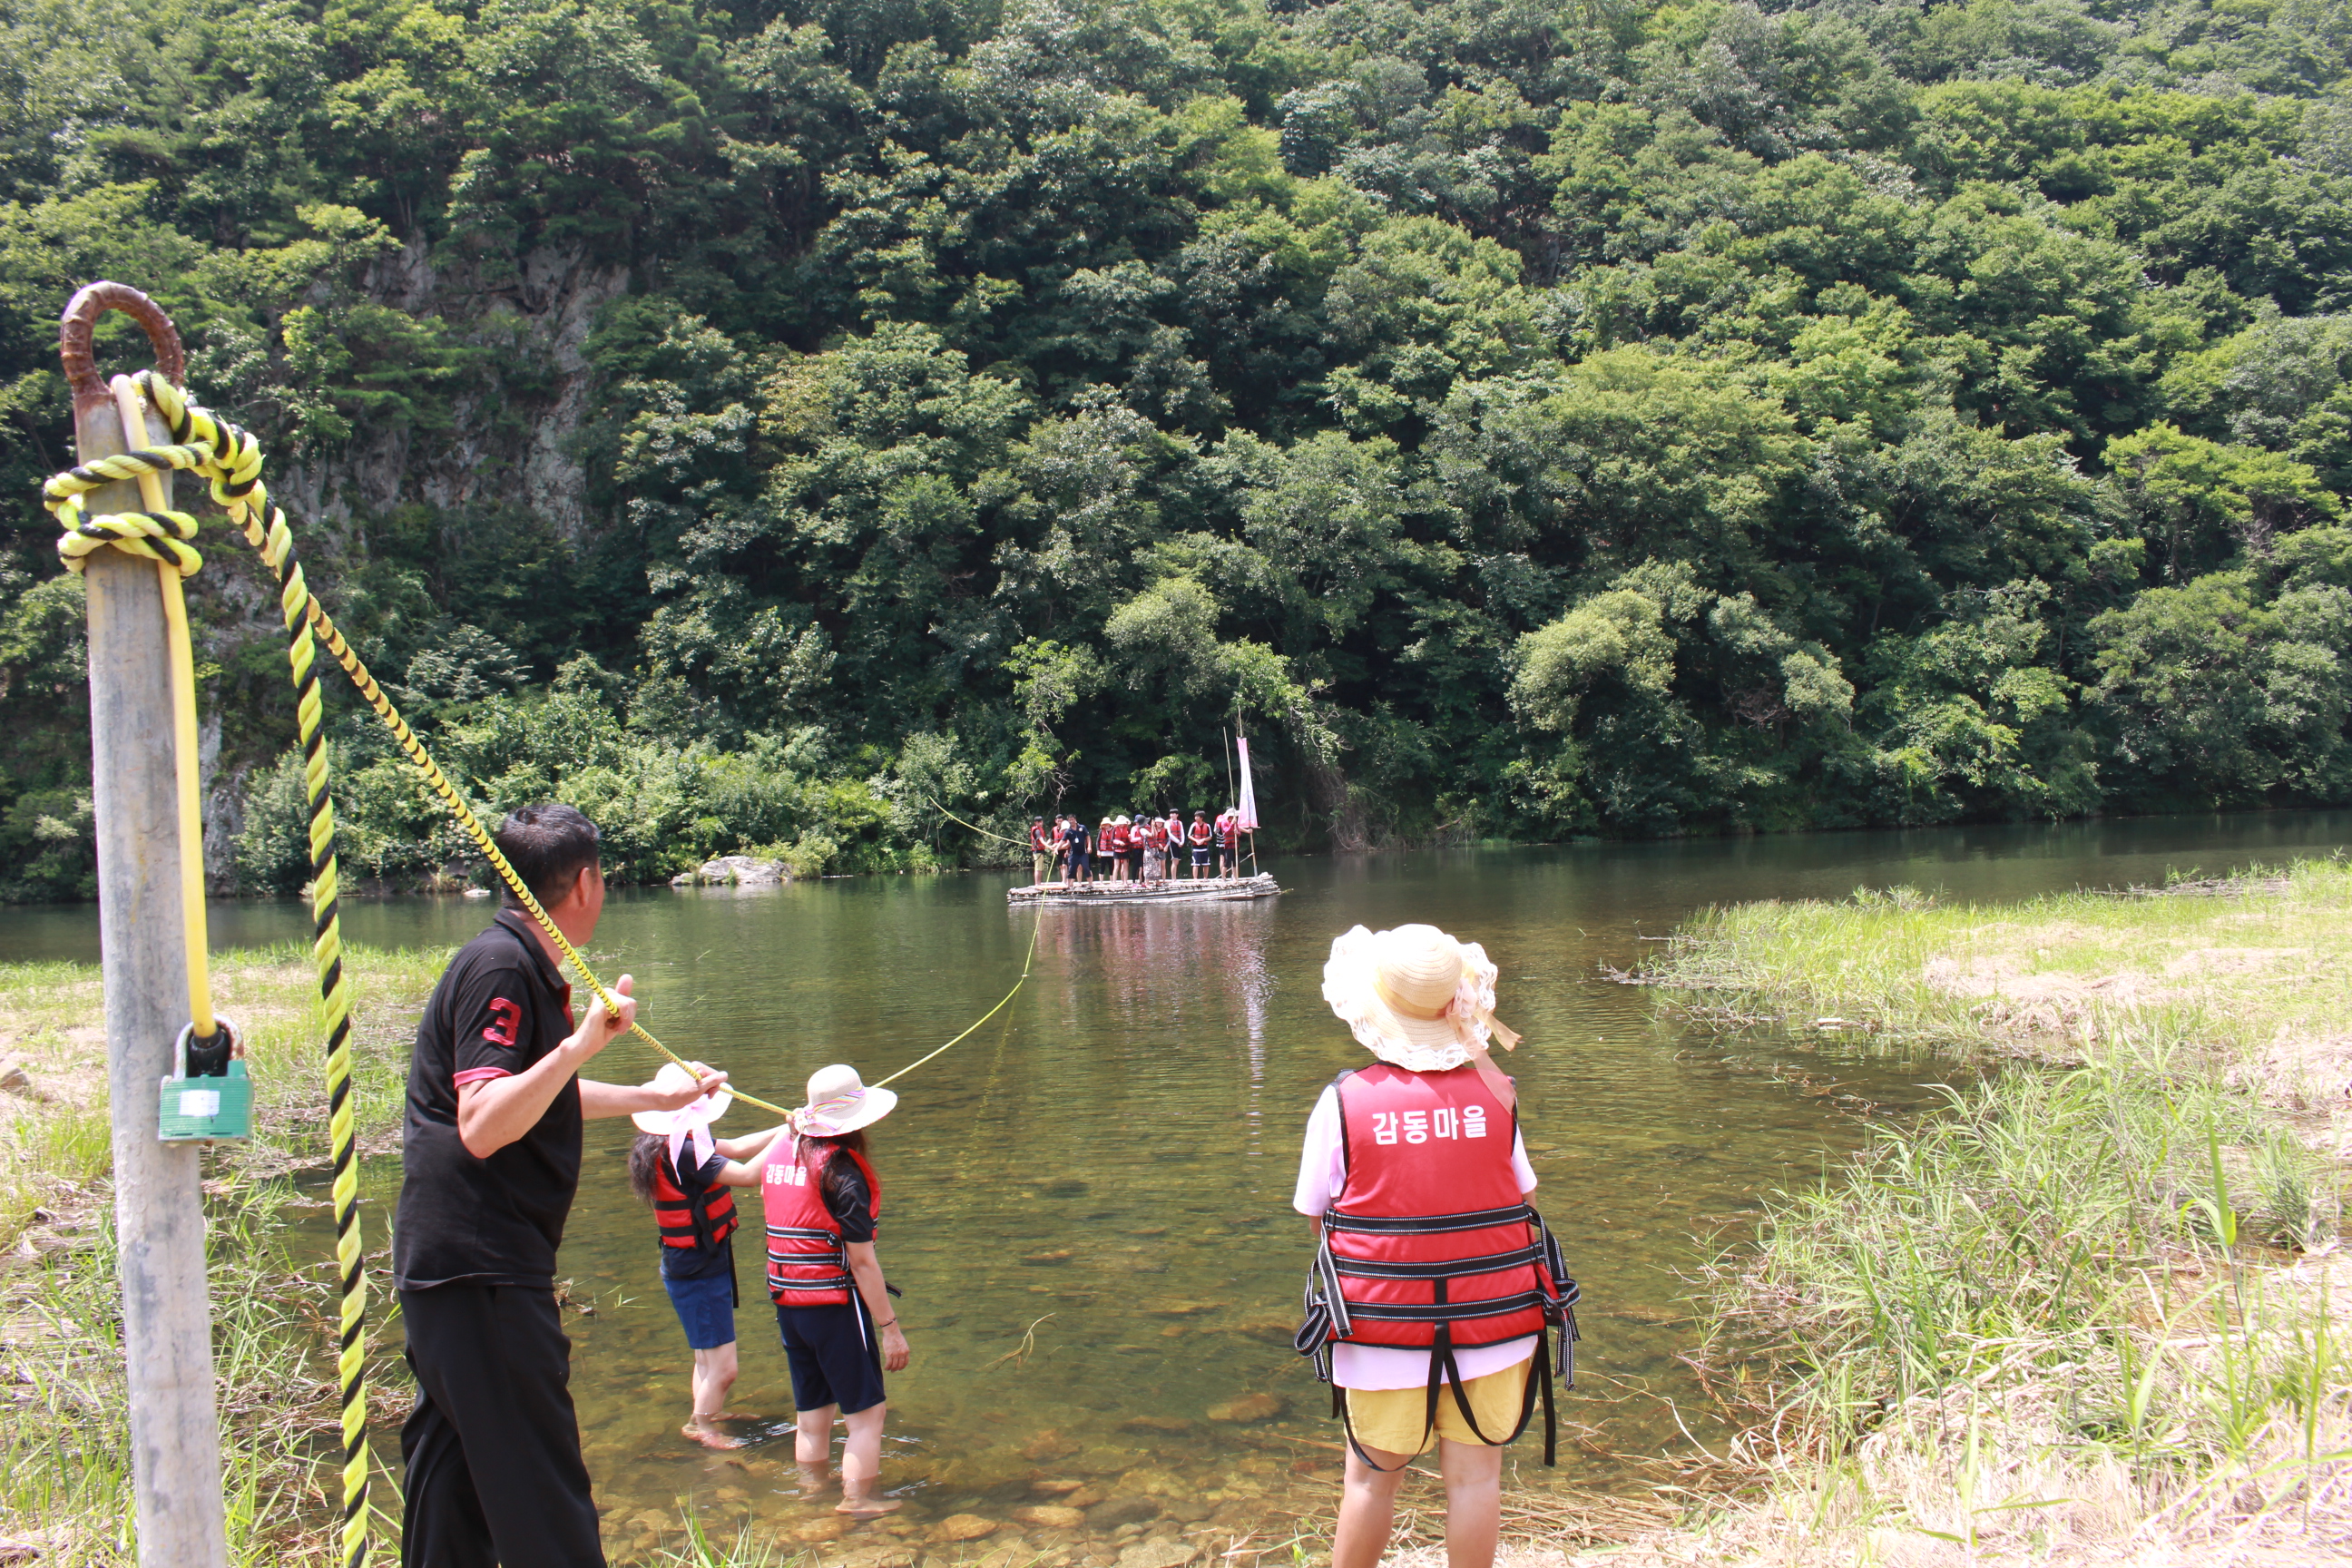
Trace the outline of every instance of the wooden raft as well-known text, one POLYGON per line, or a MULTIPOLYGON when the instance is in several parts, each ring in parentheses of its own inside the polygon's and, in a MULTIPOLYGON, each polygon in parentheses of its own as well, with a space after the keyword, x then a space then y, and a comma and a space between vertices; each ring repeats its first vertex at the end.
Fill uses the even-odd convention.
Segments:
POLYGON ((1076 884, 1052 882, 1008 889, 1008 902, 1014 907, 1186 904, 1263 899, 1276 896, 1282 891, 1272 874, 1263 873, 1253 877, 1225 879, 1180 880, 1148 883, 1099 881, 1076 884))

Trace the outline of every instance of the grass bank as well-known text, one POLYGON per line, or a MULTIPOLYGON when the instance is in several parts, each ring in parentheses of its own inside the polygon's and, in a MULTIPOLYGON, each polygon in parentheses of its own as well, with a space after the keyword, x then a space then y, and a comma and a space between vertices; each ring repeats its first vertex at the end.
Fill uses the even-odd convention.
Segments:
MULTIPOLYGON (((0 1367, 12 1417, 0 1426, 0 1537, 35 1546, 60 1568, 96 1568, 131 1562, 131 1479, 114 1245, 101 981, 96 965, 52 963, 0 965, 0 1367)), ((259 1115, 254 1140, 206 1154, 212 1294, 233 1554, 241 1564, 328 1563, 323 1527, 336 1405, 331 1365, 331 1270, 294 1261, 285 1234, 297 1205, 311 1204, 289 1177, 327 1158, 326 1101, 309 950, 288 944, 218 956, 213 972, 218 1006, 245 1028, 259 1115)), ((363 1149, 381 1150, 395 1142, 408 1040, 446 953, 354 950, 346 954, 354 995, 354 1105, 363 1149)), ((383 1215, 369 1215, 371 1244, 382 1253, 383 1215)))
POLYGON ((1698 1358, 1749 1432, 1722 1463, 1741 1500, 1635 1553, 1765 1563, 2305 1562, 2352 1553, 2352 1325, 2344 1320, 2352 1275, 2338 1249, 2346 1090, 2352 1082, 2352 866, 2316 861, 2226 883, 2119 897, 2078 893, 1999 906, 1951 904, 1905 890, 1836 902, 1765 903, 1718 910, 1694 921, 1644 977, 1695 1017, 1729 1030, 1862 1031, 1893 1049, 1937 1047, 1943 1061, 2015 1058, 1917 1125, 1885 1131, 1851 1168, 1772 1199, 1757 1241, 1721 1255, 1706 1282, 1713 1331, 1698 1358))

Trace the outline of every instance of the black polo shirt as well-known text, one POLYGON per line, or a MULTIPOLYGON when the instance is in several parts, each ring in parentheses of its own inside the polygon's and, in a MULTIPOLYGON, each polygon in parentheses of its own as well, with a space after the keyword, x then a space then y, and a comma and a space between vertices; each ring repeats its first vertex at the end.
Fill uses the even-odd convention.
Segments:
POLYGON ((552 1287, 556 1255, 577 1186, 583 1148, 583 1119, 576 1077, 565 1085, 539 1121, 520 1139, 482 1160, 467 1152, 457 1129, 459 1084, 520 1073, 557 1048, 572 1029, 570 989, 534 936, 528 914, 508 909, 457 954, 436 987, 420 1025, 407 1086, 403 1155, 404 1172, 394 1237, 394 1288, 408 1291, 455 1284, 552 1287))

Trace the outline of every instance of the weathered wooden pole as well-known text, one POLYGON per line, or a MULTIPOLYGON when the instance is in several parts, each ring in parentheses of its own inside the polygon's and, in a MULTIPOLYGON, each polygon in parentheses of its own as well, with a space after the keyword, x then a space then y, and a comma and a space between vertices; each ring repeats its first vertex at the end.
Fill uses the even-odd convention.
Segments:
MULTIPOLYGON (((226 1568, 226 1548, 197 1144, 166 1144, 158 1139, 160 1084, 172 1068, 173 1041, 189 1018, 181 877, 182 855, 201 856, 201 846, 183 843, 176 794, 174 701, 158 563, 107 548, 89 556, 86 568, 94 800, 116 1215, 139 1554, 143 1568, 226 1568)), ((72 392, 78 450, 83 462, 127 450, 117 405, 92 365, 91 327, 106 310, 124 310, 148 330, 162 374, 178 382, 184 370, 177 332, 147 297, 118 284, 96 283, 79 291, 65 314, 60 346, 72 392)), ((147 510, 133 482, 97 489, 87 499, 89 514, 147 510)), ((170 435, 151 421, 149 442, 166 445, 170 435)))

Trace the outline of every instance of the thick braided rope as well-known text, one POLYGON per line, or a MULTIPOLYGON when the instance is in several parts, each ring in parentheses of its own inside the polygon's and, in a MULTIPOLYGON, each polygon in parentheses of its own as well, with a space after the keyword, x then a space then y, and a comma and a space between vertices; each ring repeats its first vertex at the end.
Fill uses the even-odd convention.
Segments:
MULTIPOLYGON (((305 763, 313 879, 314 948, 325 1026, 340 1306, 338 1368, 343 1438, 341 1546, 345 1568, 363 1568, 368 1552, 364 1256, 358 1215, 357 1165, 351 1076, 349 993, 341 964, 339 921, 339 877, 310 625, 299 611, 308 595, 287 542, 263 552, 279 576, 305 763)), ((136 380, 152 405, 164 412, 177 446, 102 458, 51 478, 44 486, 44 503, 68 529, 58 546, 69 570, 81 571, 89 553, 109 546, 173 563, 184 577, 201 568, 200 553, 184 542, 196 532, 194 520, 184 513, 83 515, 81 497, 100 485, 164 470, 190 470, 209 480, 215 498, 229 507, 230 493, 260 495, 258 444, 249 436, 205 417, 201 435, 183 395, 164 379, 142 371, 136 380)), ((247 517, 238 516, 250 540, 260 544, 262 533, 247 517)))

